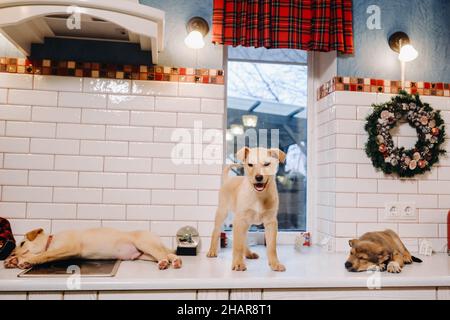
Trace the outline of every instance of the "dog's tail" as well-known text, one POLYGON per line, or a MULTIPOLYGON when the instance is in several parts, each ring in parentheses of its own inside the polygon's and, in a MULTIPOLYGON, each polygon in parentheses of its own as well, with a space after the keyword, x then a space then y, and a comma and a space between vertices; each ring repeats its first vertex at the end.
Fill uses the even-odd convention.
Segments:
POLYGON ((230 171, 234 168, 238 168, 242 167, 242 164, 232 163, 234 164, 231 164, 225 165, 222 173, 222 181, 226 180, 228 176, 230 171))
POLYGON ((422 260, 414 256, 412 256, 412 260, 413 262, 422 263, 422 260))

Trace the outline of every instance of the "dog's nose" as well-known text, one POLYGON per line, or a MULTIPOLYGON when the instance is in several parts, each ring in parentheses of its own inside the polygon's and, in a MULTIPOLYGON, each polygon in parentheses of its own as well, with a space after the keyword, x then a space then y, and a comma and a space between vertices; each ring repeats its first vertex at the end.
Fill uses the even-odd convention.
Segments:
POLYGON ((255 178, 256 181, 261 182, 263 180, 263 176, 261 175, 256 175, 255 178))
POLYGON ((352 267, 352 263, 348 261, 346 262, 345 263, 345 268, 347 268, 347 269, 351 267, 352 267))

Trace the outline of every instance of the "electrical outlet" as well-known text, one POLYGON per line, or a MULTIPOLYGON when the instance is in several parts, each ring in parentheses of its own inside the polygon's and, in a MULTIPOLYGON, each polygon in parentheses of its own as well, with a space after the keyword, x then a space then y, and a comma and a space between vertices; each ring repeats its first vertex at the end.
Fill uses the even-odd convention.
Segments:
POLYGON ((385 209, 384 216, 385 220, 402 220, 400 221, 409 220, 417 220, 417 215, 415 203, 397 202, 389 202, 385 204, 385 209))
POLYGON ((409 204, 405 204, 402 208, 403 208, 402 213, 402 217, 406 218, 415 219, 416 217, 416 211, 415 204, 413 205, 409 204))
POLYGON ((398 205, 398 203, 386 203, 385 206, 385 218, 388 219, 394 219, 400 216, 400 209, 398 205))

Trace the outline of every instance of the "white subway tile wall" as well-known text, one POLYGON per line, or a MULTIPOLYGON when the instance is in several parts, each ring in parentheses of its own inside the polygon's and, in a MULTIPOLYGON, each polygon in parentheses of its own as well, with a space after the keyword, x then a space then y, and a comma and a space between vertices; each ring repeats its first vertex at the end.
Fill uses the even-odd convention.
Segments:
MULTIPOLYGON (((432 241, 435 251, 442 252, 446 250, 446 218, 450 205, 450 158, 443 156, 439 164, 434 167, 430 173, 408 179, 401 179, 378 172, 373 167, 363 149, 368 136, 363 129, 365 118, 372 110, 371 104, 386 102, 392 96, 385 94, 346 92, 336 92, 317 102, 316 111, 317 199, 316 203, 318 240, 328 237, 337 251, 348 251, 348 240, 369 231, 375 231, 389 228, 397 231, 411 251, 417 251, 421 238, 432 241), (389 221, 384 218, 385 203, 396 201, 410 203, 416 208, 417 219, 409 221, 389 221)), ((436 109, 441 110, 447 126, 450 126, 450 99, 443 97, 422 97, 422 101, 428 102, 436 109)), ((415 144, 415 140, 407 126, 403 126, 396 132, 396 142, 401 145, 415 144)), ((444 146, 449 151, 448 139, 444 146)))
MULTIPOLYGON (((201 238, 207 241, 214 216, 221 171, 220 166, 208 165, 201 169, 199 164, 174 164, 171 159, 174 143, 170 140, 176 128, 193 128, 196 121, 203 121, 202 128, 224 129, 224 86, 216 85, 147 81, 108 80, 8 74, 0 73, 0 216, 10 219, 15 235, 20 236, 34 228, 42 227, 48 232, 56 232, 68 229, 105 226, 124 230, 143 229, 151 230, 162 236, 166 244, 173 244, 177 229, 187 224, 202 229, 201 238)), ((442 198, 444 204, 448 199, 442 198)))

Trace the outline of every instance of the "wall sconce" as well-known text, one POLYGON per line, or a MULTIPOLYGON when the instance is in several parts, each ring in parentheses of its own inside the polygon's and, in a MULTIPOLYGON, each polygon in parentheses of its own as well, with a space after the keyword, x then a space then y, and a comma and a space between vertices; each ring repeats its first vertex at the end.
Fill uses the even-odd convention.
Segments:
POLYGON ((409 62, 414 60, 418 57, 418 53, 417 51, 412 45, 408 44, 402 47, 399 54, 399 60, 403 62, 409 62))
POLYGON ((209 26, 207 21, 200 17, 193 17, 187 23, 186 27, 188 34, 184 41, 186 45, 190 48, 195 49, 200 49, 205 46, 204 37, 208 34, 209 30, 209 26))
POLYGON ((232 135, 236 136, 243 135, 244 133, 244 127, 242 125, 236 124, 232 124, 230 127, 230 131, 232 135))
POLYGON ((258 122, 258 116, 254 115, 243 115, 242 118, 243 125, 246 127, 256 127, 258 122))
POLYGON ((398 58, 401 63, 401 74, 402 88, 404 88, 406 63, 414 60, 418 57, 418 53, 416 49, 410 44, 410 40, 407 34, 403 32, 396 32, 390 36, 388 42, 389 40, 389 45, 392 50, 399 53, 398 58))

